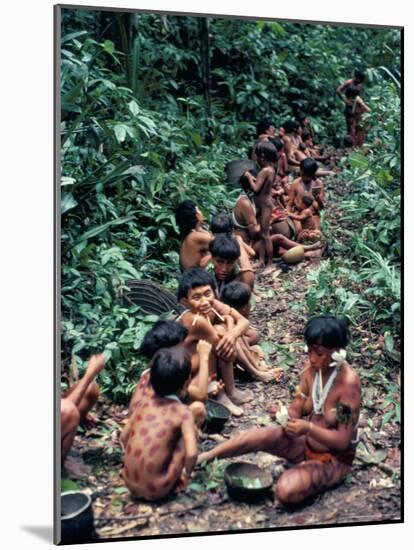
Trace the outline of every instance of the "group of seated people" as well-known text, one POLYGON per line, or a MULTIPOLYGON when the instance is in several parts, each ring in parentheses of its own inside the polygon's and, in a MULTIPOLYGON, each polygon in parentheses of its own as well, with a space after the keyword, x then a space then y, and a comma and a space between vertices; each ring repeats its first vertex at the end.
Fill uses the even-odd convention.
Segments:
MULTIPOLYGON (((282 371, 266 364, 265 357, 259 346, 259 334, 249 321, 250 303, 255 281, 255 268, 251 261, 257 254, 264 276, 272 272, 274 255, 284 256, 299 244, 304 258, 320 257, 324 249, 320 214, 325 205, 325 188, 320 178, 333 172, 322 164, 330 161, 330 155, 313 143, 313 133, 305 113, 300 113, 295 121, 286 122, 277 135, 270 119, 262 119, 257 126, 257 140, 250 153, 258 168, 241 174, 240 181, 242 191, 231 213, 221 212, 212 218, 209 229, 205 227, 203 213, 193 201, 185 200, 176 208, 176 219, 180 232, 180 271, 177 296, 185 311, 174 320, 158 321, 145 335, 139 351, 148 361, 148 367, 138 382, 129 405, 129 419, 120 436, 124 457, 123 480, 133 496, 151 501, 185 488, 197 463, 217 458, 234 456, 257 451, 265 451, 287 459, 293 465, 279 477, 274 492, 281 503, 294 504, 338 484, 349 472, 355 452, 361 392, 359 377, 345 359, 349 335, 344 321, 332 316, 315 316, 306 325, 304 334, 307 358, 284 425, 250 429, 206 452, 198 454, 198 441, 206 415, 206 400, 215 399, 227 408, 236 419, 243 414, 243 404, 253 399, 253 392, 235 385, 235 368, 243 369, 260 382, 278 381, 282 371)), ((98 398, 98 388, 94 379, 106 363, 101 353, 91 358, 84 377, 63 396, 61 417, 62 465, 67 456, 80 422, 86 421, 90 410, 98 398)), ((346 93, 354 84, 343 87, 346 93)))

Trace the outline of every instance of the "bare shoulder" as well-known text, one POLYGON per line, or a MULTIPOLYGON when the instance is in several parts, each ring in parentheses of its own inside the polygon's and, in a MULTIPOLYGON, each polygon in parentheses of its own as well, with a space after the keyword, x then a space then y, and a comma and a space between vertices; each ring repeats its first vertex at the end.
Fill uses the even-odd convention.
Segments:
POLYGON ((214 307, 220 314, 224 315, 228 315, 231 308, 227 305, 217 299, 214 299, 214 307))
POLYGON ((360 387, 361 384, 360 379, 358 375, 354 369, 347 363, 346 363, 343 368, 343 378, 342 378, 344 382, 354 385, 358 385, 360 387))

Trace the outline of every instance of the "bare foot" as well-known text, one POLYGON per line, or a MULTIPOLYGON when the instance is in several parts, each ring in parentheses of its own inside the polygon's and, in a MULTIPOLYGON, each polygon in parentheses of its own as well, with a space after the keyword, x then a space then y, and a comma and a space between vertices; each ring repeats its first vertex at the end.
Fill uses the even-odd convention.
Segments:
POLYGON ((260 371, 268 371, 272 370, 272 367, 266 363, 266 361, 262 359, 263 360, 259 360, 257 364, 257 369, 260 371))
POLYGON ((322 247, 322 242, 320 241, 318 241, 310 245, 302 245, 305 251, 309 251, 318 249, 322 247))
POLYGON ((85 464, 81 458, 72 456, 67 456, 64 464, 64 468, 69 478, 74 479, 82 479, 91 472, 91 467, 85 464))
POLYGON ((255 373, 254 378, 259 381, 266 383, 274 381, 276 381, 280 378, 281 374, 281 369, 275 368, 277 369, 273 369, 255 373))
POLYGON ((238 407, 232 402, 224 391, 223 391, 217 396, 216 400, 227 408, 233 416, 239 417, 243 415, 243 410, 239 407, 238 407))
POLYGON ((240 390, 235 388, 232 392, 228 394, 228 396, 231 400, 232 401, 238 405, 240 405, 247 402, 252 400, 254 396, 252 392, 249 390, 240 390))
POLYGON ((261 349, 259 345, 254 345, 249 347, 252 354, 256 356, 259 360, 261 360, 265 359, 265 354, 263 350, 261 349))
POLYGON ((270 274, 275 271, 275 267, 271 265, 268 265, 261 274, 261 275, 265 276, 270 274))

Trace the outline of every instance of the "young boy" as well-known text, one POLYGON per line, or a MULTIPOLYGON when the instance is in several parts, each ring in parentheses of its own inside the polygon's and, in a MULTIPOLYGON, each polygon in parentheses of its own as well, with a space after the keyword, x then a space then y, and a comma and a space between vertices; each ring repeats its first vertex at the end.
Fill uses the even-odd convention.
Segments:
POLYGON ((241 248, 237 239, 227 234, 219 234, 210 242, 209 249, 212 259, 219 299, 225 286, 231 281, 236 280, 244 282, 253 288, 255 278, 253 269, 249 258, 246 252, 242 255, 241 248))
MULTIPOLYGON (((281 378, 282 370, 277 368, 273 369, 265 363, 265 354, 258 345, 259 339, 258 332, 250 325, 248 331, 239 339, 240 343, 238 351, 237 363, 250 373, 256 379, 266 382, 281 378)), ((250 301, 252 292, 250 287, 244 283, 238 281, 234 281, 225 287, 222 296, 222 302, 235 309, 247 319, 250 312, 250 301)))
POLYGON ((252 396, 249 392, 236 389, 234 383, 233 362, 236 350, 235 345, 237 339, 249 329, 249 322, 236 311, 217 300, 215 296, 215 282, 213 276, 205 270, 198 268, 193 268, 184 272, 179 282, 178 299, 188 309, 180 316, 179 322, 190 331, 184 345, 193 354, 199 339, 207 340, 213 347, 213 351, 210 355, 209 368, 210 376, 214 376, 219 369, 224 385, 224 390, 218 395, 217 400, 225 405, 235 416, 239 416, 244 412, 237 405, 250 400, 252 396))
POLYGON ((272 265, 272 254, 273 250, 270 238, 270 221, 273 207, 272 198, 272 190, 276 174, 274 167, 277 161, 277 154, 275 146, 271 143, 267 141, 262 141, 256 145, 257 160, 261 170, 255 179, 248 171, 244 174, 248 179, 251 187, 255 195, 255 203, 259 213, 260 233, 261 243, 259 255, 259 267, 266 267, 262 275, 267 275, 273 270, 272 265), (265 257, 267 257, 267 262, 265 265, 265 257))
POLYGON ((137 402, 130 423, 130 428, 125 441, 126 447, 124 461, 123 477, 128 488, 133 495, 151 501, 164 497, 175 488, 179 489, 185 487, 196 462, 198 450, 197 445, 196 425, 190 408, 180 401, 191 380, 191 356, 185 348, 178 346, 159 350, 153 357, 150 370, 150 382, 153 392, 137 402))
POLYGON ((79 477, 83 474, 85 469, 84 465, 74 460, 69 460, 65 461, 74 440, 79 424, 86 419, 91 409, 98 399, 99 393, 99 388, 97 384, 94 380, 96 376, 105 366, 105 357, 103 353, 91 356, 86 371, 82 379, 66 391, 61 400, 61 462, 65 467, 67 472, 74 476, 79 477))
POLYGON ((210 223, 210 230, 214 237, 223 234, 232 237, 236 239, 240 246, 240 253, 242 260, 247 259, 247 261, 250 261, 250 257, 254 257, 256 254, 254 250, 246 243, 243 240, 239 235, 235 234, 234 229, 234 224, 232 216, 223 212, 221 212, 213 217, 210 223))
MULTIPOLYGON (((159 320, 153 326, 145 335, 138 351, 150 361, 158 350, 164 348, 170 348, 176 346, 185 346, 185 340, 188 335, 188 330, 178 322, 169 320, 159 320)), ((208 394, 209 374, 208 362, 209 358, 210 344, 200 341, 197 346, 195 354, 191 356, 191 380, 187 391, 189 404, 197 401, 206 402, 208 394)), ((150 384, 150 367, 143 372, 130 401, 129 408, 129 415, 131 416, 137 403, 145 397, 153 395, 153 390, 150 384)), ((121 435, 121 442, 125 445, 127 434, 129 429, 127 424, 121 435)), ((192 410, 193 415, 196 419, 203 416, 203 411, 192 410)))
POLYGON ((180 267, 181 271, 193 267, 205 267, 209 262, 211 258, 208 252, 208 246, 213 236, 202 227, 204 220, 203 215, 194 202, 187 200, 180 203, 175 212, 176 221, 180 231, 181 242, 180 253, 180 267))

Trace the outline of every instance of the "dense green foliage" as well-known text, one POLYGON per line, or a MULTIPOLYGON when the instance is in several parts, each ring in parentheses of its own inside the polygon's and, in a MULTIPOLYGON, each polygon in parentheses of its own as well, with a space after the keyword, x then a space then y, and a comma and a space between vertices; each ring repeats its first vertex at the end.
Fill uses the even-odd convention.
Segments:
POLYGON ((154 320, 122 302, 130 278, 151 278, 173 289, 177 273, 179 241, 173 213, 178 203, 185 198, 194 198, 208 218, 219 210, 231 208, 238 191, 226 189, 224 182, 224 165, 232 159, 244 157, 254 137, 255 123, 261 115, 271 113, 280 124, 301 109, 309 113, 321 140, 337 145, 345 130, 342 108, 334 89, 358 66, 368 67, 367 102, 372 106, 370 140, 366 152, 353 154, 340 177, 355 183, 343 209, 350 230, 348 248, 333 251, 348 258, 340 266, 334 258, 320 264, 307 299, 309 312, 332 308, 350 317, 352 321, 368 319, 395 333, 399 330, 399 93, 399 31, 284 23, 209 19, 210 84, 207 98, 201 46, 203 30, 197 18, 62 9, 61 91, 62 337, 62 360, 66 368, 72 359, 81 364, 93 351, 107 349, 113 359, 101 375, 104 388, 120 399, 127 397, 142 366, 136 352, 143 334, 154 320))

